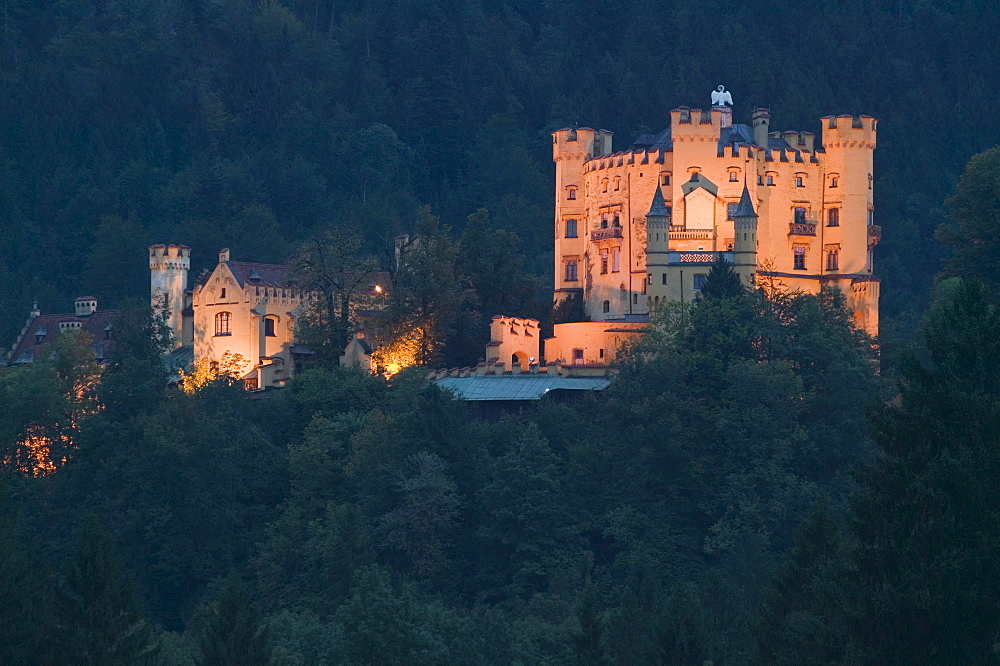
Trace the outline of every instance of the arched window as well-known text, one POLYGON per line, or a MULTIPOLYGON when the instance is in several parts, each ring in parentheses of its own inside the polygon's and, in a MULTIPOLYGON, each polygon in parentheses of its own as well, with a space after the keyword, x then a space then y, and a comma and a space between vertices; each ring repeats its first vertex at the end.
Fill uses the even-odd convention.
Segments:
POLYGON ((577 196, 577 192, 576 188, 570 188, 568 191, 568 197, 567 195, 568 200, 576 200, 577 196))
POLYGON ((839 251, 834 249, 827 251, 826 269, 829 271, 834 271, 839 270, 839 251))
POLYGON ((226 336, 231 335, 231 312, 218 312, 215 317, 215 336, 226 336))
POLYGON ((266 316, 264 320, 264 333, 265 337, 277 337, 276 331, 276 327, 277 317, 271 316, 266 316))

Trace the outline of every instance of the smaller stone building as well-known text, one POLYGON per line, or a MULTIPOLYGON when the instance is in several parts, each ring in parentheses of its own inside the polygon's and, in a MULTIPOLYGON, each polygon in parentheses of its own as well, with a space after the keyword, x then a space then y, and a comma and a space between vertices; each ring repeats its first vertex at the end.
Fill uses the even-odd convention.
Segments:
POLYGON ((45 358, 46 348, 60 334, 66 332, 83 332, 88 333, 92 341, 90 346, 98 362, 103 363, 107 358, 114 345, 114 321, 119 313, 115 311, 99 311, 97 298, 90 296, 75 298, 74 313, 51 314, 42 315, 36 304, 11 350, 5 357, 6 365, 13 366, 31 363, 45 358))

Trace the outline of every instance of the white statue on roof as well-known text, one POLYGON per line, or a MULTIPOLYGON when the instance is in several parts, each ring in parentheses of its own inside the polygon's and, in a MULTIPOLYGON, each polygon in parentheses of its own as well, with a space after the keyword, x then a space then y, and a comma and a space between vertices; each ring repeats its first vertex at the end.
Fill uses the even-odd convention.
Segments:
POLYGON ((730 92, 726 91, 723 85, 719 85, 716 90, 712 91, 711 95, 712 105, 725 106, 727 105, 732 106, 733 102, 730 92))

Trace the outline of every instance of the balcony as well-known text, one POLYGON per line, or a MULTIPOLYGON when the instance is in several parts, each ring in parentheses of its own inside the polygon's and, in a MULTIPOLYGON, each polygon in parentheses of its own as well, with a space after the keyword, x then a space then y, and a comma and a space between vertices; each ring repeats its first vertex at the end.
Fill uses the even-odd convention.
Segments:
POLYGON ((868 245, 874 245, 878 244, 881 238, 881 225, 868 225, 867 227, 868 245))
POLYGON ((591 231, 591 241, 597 241, 611 239, 622 239, 622 227, 618 226, 619 227, 611 226, 613 227, 602 228, 591 231))
POLYGON ((712 236, 712 230, 670 230, 668 233, 670 240, 711 240, 712 236))
POLYGON ((794 222, 789 224, 789 235, 808 236, 816 236, 816 232, 817 224, 794 222))

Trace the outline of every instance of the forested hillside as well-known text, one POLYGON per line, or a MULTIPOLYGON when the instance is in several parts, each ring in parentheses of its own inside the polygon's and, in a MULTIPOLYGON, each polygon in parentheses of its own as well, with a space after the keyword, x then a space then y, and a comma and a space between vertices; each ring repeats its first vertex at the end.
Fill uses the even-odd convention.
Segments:
POLYGON ((0 221, 5 241, 0 249, 0 341, 9 345, 36 297, 43 312, 67 311, 72 297, 87 292, 109 307, 147 291, 145 248, 151 242, 178 242, 194 247, 195 274, 227 246, 239 260, 285 261, 304 240, 331 226, 361 231, 371 250, 384 250, 386 238, 411 228, 422 203, 459 232, 467 215, 484 206, 497 226, 519 235, 529 268, 548 279, 552 186, 549 131, 576 124, 612 129, 620 147, 640 133, 666 126, 670 107, 708 105, 710 91, 721 82, 734 92, 736 117, 746 119, 754 106, 770 106, 773 127, 819 131, 818 117, 833 113, 869 113, 881 119, 875 183, 876 215, 885 232, 875 264, 883 280, 883 314, 899 316, 924 300, 940 254, 932 233, 946 215, 943 205, 968 157, 1000 141, 1000 126, 992 121, 1000 9, 991 1, 858 0, 806 4, 790 1, 731 3, 549 1, 135 0, 128 2, 3 0, 0 47, 0 221))
POLYGON ((996 662, 1000 629, 1000 307, 999 232, 1000 128, 993 122, 1000 6, 987 2, 750 3, 598 2, 329 2, 0 0, 0 229, 0 340, 12 338, 36 296, 43 310, 68 309, 72 295, 91 291, 105 306, 129 305, 114 325, 116 345, 103 369, 81 336, 57 335, 50 356, 17 368, 0 367, 0 664, 671 664, 974 664, 996 662), (421 231, 420 257, 385 309, 397 315, 418 299, 444 332, 421 342, 423 358, 460 358, 482 348, 475 327, 497 308, 546 308, 552 197, 549 131, 576 123, 613 129, 619 142, 665 124, 671 106, 704 104, 718 82, 733 90, 737 116, 770 105, 774 127, 818 131, 819 115, 866 112, 881 118, 875 187, 884 335, 880 347, 852 326, 839 293, 789 294, 773 281, 748 292, 724 263, 711 269, 698 302, 661 307, 642 343, 624 351, 607 390, 566 402, 551 400, 488 422, 427 381, 419 366, 385 379, 340 366, 329 352, 280 391, 249 393, 226 375, 168 389, 162 324, 143 302, 148 294, 147 243, 169 241, 193 246, 196 273, 228 245, 236 258, 277 262, 357 233, 360 254, 385 255, 397 231, 421 231))

